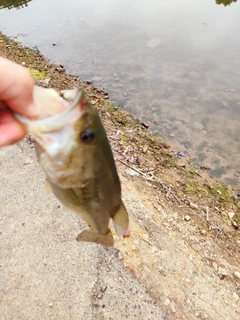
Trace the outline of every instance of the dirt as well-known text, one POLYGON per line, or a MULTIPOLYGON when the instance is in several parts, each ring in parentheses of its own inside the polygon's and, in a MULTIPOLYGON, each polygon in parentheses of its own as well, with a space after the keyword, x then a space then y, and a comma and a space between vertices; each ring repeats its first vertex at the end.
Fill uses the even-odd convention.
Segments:
POLYGON ((240 204, 238 191, 209 175, 206 168, 195 164, 179 150, 165 142, 159 136, 150 134, 146 125, 109 101, 107 93, 86 82, 81 82, 75 77, 66 74, 63 66, 53 65, 38 52, 25 48, 0 34, 0 54, 27 67, 35 78, 37 85, 54 88, 58 91, 74 87, 84 87, 91 101, 99 111, 111 144, 122 184, 123 198, 130 216, 132 234, 129 240, 115 237, 115 248, 106 248, 93 243, 79 243, 75 241, 77 235, 85 226, 77 217, 62 211, 59 203, 53 196, 45 194, 44 177, 35 156, 32 139, 29 135, 22 141, 12 146, 0 149, 1 186, 0 193, 0 231, 1 253, 0 282, 0 307, 1 319, 222 319, 240 319, 240 204))

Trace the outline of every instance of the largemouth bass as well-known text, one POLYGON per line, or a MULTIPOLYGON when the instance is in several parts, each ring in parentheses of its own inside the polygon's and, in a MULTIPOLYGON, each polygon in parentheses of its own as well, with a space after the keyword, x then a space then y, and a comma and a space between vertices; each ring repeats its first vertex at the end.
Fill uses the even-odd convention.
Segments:
POLYGON ((21 115, 16 114, 17 119, 24 125, 29 133, 34 137, 36 154, 46 175, 47 181, 50 185, 53 193, 60 202, 85 221, 90 227, 77 236, 77 241, 95 242, 107 246, 113 246, 113 238, 109 228, 109 220, 112 218, 116 232, 119 236, 129 236, 129 221, 128 214, 121 199, 121 186, 109 142, 97 111, 88 101, 83 91, 79 90, 65 92, 65 96, 76 95, 71 104, 60 97, 54 89, 45 89, 35 86, 34 91, 34 97, 41 107, 41 112, 38 119, 31 120, 21 115))

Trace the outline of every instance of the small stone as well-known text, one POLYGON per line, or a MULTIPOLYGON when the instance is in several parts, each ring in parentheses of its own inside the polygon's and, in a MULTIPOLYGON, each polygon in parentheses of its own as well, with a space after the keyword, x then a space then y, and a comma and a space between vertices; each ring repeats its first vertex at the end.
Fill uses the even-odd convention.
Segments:
POLYGON ((100 305, 96 303, 92 305, 97 308, 101 306, 100 305))
POLYGON ((174 133, 170 133, 170 137, 175 137, 175 134, 174 133))
POLYGON ((235 229, 238 229, 239 227, 237 223, 233 220, 231 220, 231 222, 235 229))
POLYGON ((97 296, 98 299, 101 299, 103 295, 100 293, 98 293, 97 296))
POLYGON ((120 261, 124 260, 124 257, 120 251, 118 254, 118 258, 120 261))
POLYGON ((171 302, 167 297, 164 302, 164 305, 168 306, 171 302))
POLYGON ((144 153, 146 153, 148 148, 148 146, 146 145, 144 145, 143 150, 144 153))
POLYGON ((170 306, 171 309, 174 314, 176 311, 175 304, 172 302, 170 306))
POLYGON ((239 296, 235 291, 233 294, 233 299, 237 302, 239 300, 239 296))
POLYGON ((232 274, 237 278, 240 279, 240 272, 236 271, 232 274))
POLYGON ((25 66, 27 64, 24 62, 22 62, 22 65, 25 66))
POLYGON ((190 203, 190 207, 194 209, 198 209, 198 205, 191 202, 190 203))
POLYGON ((218 272, 221 276, 225 276, 224 277, 229 275, 229 273, 227 269, 220 267, 218 267, 218 272))
POLYGON ((197 122, 194 122, 193 125, 196 129, 203 130, 204 128, 204 127, 201 123, 197 122))
POLYGON ((184 218, 185 221, 189 222, 191 220, 190 216, 186 215, 184 218))
POLYGON ((146 122, 141 122, 141 125, 145 128, 149 128, 149 124, 145 123, 146 122))
POLYGON ((234 216, 236 214, 233 212, 228 212, 228 215, 231 220, 234 216))
POLYGON ((52 307, 53 305, 53 303, 49 303, 49 307, 52 307))
POLYGON ((213 262, 212 265, 215 271, 219 270, 218 269, 218 264, 215 262, 213 262))

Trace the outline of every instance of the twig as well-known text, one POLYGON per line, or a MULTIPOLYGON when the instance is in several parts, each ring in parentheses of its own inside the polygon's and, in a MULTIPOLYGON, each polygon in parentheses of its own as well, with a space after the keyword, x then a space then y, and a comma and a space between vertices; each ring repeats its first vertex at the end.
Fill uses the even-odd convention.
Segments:
POLYGON ((154 176, 149 176, 145 173, 135 168, 124 161, 118 158, 117 159, 118 161, 127 166, 141 175, 147 180, 149 181, 156 182, 164 189, 166 190, 166 195, 168 198, 170 192, 170 194, 174 197, 179 203, 180 201, 176 196, 171 189, 167 187, 164 183, 154 176))
POLYGON ((118 158, 117 159, 118 161, 127 166, 133 170, 144 176, 145 176, 145 174, 139 170, 131 166, 122 160, 118 158))

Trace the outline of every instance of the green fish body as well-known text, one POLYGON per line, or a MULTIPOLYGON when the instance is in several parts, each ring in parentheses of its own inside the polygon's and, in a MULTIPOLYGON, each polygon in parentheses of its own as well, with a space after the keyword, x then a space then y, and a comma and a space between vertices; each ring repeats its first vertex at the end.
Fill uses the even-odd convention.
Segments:
POLYGON ((89 228, 83 231, 77 238, 78 241, 86 241, 99 243, 106 246, 113 246, 113 238, 109 229, 109 221, 112 217, 116 231, 119 236, 129 236, 129 221, 128 214, 121 199, 121 187, 115 164, 109 142, 97 111, 88 101, 82 91, 75 91, 76 96, 71 105, 66 108, 66 102, 57 97, 51 89, 43 89, 35 86, 34 94, 36 98, 41 104, 44 99, 44 104, 42 113, 52 113, 46 110, 52 110, 51 105, 45 106, 48 100, 55 104, 53 113, 61 111, 49 117, 44 116, 40 116, 38 120, 30 120, 20 115, 16 115, 19 120, 25 125, 28 131, 34 138, 36 151, 40 164, 45 172, 47 180, 51 187, 53 193, 62 204, 80 217, 88 224, 89 228), (46 95, 45 99, 37 98, 43 95, 46 95))

